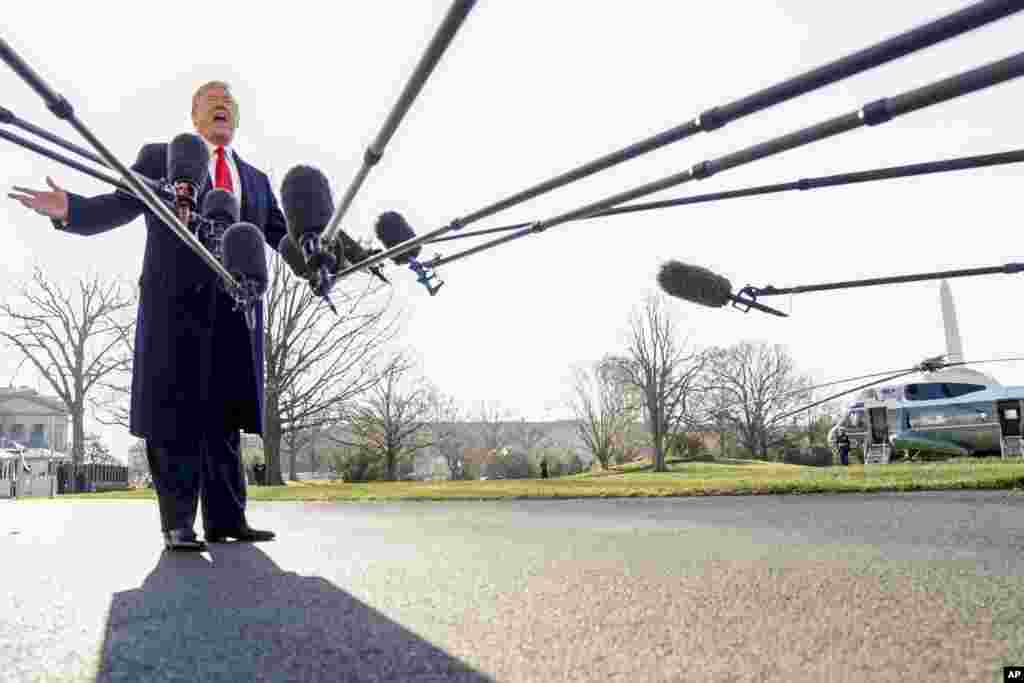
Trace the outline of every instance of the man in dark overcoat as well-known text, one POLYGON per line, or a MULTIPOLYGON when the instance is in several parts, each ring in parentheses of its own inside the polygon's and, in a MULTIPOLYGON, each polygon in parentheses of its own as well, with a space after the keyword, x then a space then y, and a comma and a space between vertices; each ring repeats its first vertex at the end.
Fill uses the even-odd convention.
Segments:
MULTIPOLYGON (((49 192, 16 187, 19 194, 9 195, 27 207, 51 218, 59 230, 88 237, 129 223, 144 212, 147 234, 140 285, 131 396, 130 433, 146 440, 147 456, 157 494, 165 546, 171 550, 202 551, 207 546, 194 535, 197 501, 201 499, 206 542, 217 542, 232 538, 245 541, 271 540, 274 533, 250 528, 245 515, 246 489, 240 451, 240 431, 263 434, 263 302, 256 307, 255 329, 250 332, 241 313, 234 311, 231 299, 218 285, 218 276, 179 237, 137 199, 121 191, 89 198, 67 193, 48 177, 49 192)), ((230 147, 239 119, 239 109, 227 83, 216 81, 202 85, 193 96, 192 121, 210 150, 210 178, 199 198, 213 187, 228 189, 240 200, 241 219, 262 229, 267 242, 275 248, 287 227, 267 176, 241 159, 230 147)), ((167 143, 144 145, 131 169, 149 178, 160 179, 167 174, 167 143)))
POLYGON ((840 428, 837 433, 836 442, 842 465, 847 467, 849 464, 849 455, 851 447, 851 441, 844 428, 840 428))

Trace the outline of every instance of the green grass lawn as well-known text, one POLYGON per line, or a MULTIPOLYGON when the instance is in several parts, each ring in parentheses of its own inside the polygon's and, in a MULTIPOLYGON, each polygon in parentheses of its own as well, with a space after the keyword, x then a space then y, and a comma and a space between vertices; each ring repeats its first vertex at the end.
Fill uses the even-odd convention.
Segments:
MULTIPOLYGON (((679 496, 932 490, 965 489, 1005 489, 1024 488, 1024 463, 988 459, 961 459, 927 463, 896 463, 887 465, 818 467, 736 460, 709 462, 673 462, 666 473, 654 473, 648 465, 629 465, 602 471, 549 479, 469 481, 341 483, 337 482, 289 482, 283 487, 249 487, 249 499, 256 501, 344 501, 425 500, 679 496)), ((153 490, 128 491, 60 496, 91 499, 153 499, 153 490)))

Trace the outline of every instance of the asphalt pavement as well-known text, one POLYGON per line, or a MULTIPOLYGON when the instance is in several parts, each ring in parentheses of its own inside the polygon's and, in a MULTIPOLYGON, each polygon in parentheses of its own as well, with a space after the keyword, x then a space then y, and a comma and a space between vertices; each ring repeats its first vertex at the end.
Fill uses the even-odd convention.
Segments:
POLYGON ((216 544, 205 554, 185 555, 163 552, 155 501, 47 500, 0 501, 0 682, 63 681, 921 681, 1002 681, 1002 666, 1024 663, 1024 496, 1015 492, 930 492, 922 493, 543 501, 363 503, 250 503, 250 524, 279 532, 274 542, 216 544))

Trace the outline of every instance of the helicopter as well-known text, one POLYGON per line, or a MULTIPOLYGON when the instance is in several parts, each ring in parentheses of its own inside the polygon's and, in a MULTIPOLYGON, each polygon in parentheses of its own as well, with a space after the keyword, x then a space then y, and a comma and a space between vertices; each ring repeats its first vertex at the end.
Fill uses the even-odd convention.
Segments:
POLYGON ((998 454, 1004 458, 1024 456, 1022 437, 1024 406, 1024 386, 1004 386, 990 374, 965 366, 987 361, 965 362, 951 291, 945 279, 940 286, 940 299, 947 349, 945 354, 927 358, 909 371, 901 381, 863 389, 848 406, 843 417, 828 433, 829 444, 835 444, 839 430, 845 430, 853 446, 863 449, 865 464, 888 464, 894 452, 902 452, 908 459, 924 453, 950 457, 962 457, 998 454))

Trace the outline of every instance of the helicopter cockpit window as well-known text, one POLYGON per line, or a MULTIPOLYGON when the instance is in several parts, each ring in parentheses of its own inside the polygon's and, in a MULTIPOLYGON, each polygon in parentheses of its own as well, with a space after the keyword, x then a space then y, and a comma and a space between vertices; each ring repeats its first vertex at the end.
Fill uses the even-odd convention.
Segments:
POLYGON ((965 383, 935 383, 919 383, 906 385, 906 399, 913 401, 935 400, 951 398, 986 389, 984 385, 965 383))

